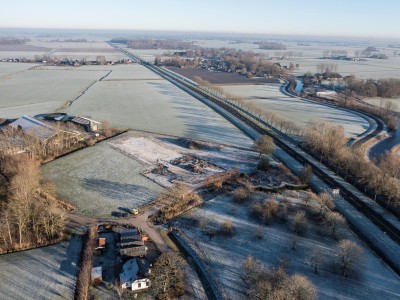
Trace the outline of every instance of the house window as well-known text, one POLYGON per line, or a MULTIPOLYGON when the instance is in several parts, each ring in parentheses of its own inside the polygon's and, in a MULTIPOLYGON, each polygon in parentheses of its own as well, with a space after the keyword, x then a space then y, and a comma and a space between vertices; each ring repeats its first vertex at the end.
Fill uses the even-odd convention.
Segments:
POLYGON ((141 288, 141 283, 138 283, 138 288, 141 288))
POLYGON ((147 280, 146 284, 147 288, 149 286, 149 282, 147 280))

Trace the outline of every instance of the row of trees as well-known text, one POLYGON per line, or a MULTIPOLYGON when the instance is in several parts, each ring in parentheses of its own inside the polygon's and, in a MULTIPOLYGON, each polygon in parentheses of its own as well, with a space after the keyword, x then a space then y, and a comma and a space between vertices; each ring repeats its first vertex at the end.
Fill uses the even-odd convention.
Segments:
POLYGON ((400 79, 391 78, 375 80, 374 79, 362 80, 357 79, 353 76, 349 76, 344 79, 349 89, 354 92, 358 95, 366 97, 378 97, 376 96, 387 98, 395 97, 400 95, 400 79))
POLYGON ((23 38, 16 38, 4 37, 0 37, 0 45, 20 45, 25 44, 25 43, 30 41, 29 39, 23 38))
POLYGON ((25 155, 17 155, 13 156, 0 156, 0 176, 3 182, 3 188, 0 197, 0 217, 2 221, 0 224, 0 249, 2 252, 26 248, 38 245, 42 245, 61 238, 63 234, 65 220, 63 211, 59 207, 56 197, 56 189, 54 183, 41 180, 40 175, 39 163, 35 160, 25 155))
POLYGON ((310 125, 303 131, 303 139, 306 146, 314 153, 320 156, 321 160, 325 159, 338 170, 342 171, 345 178, 350 175, 357 180, 360 184, 364 185, 374 191, 375 195, 381 194, 385 196, 386 207, 391 206, 396 206, 400 205, 400 181, 397 169, 400 165, 399 160, 392 155, 388 155, 382 159, 380 164, 377 166, 373 163, 365 160, 361 149, 352 149, 346 146, 346 140, 343 128, 334 126, 330 124, 318 122, 310 125), (394 165, 388 169, 388 165, 394 165))
POLYGON ((286 50, 286 46, 284 44, 275 42, 261 42, 259 43, 259 47, 260 49, 271 50, 286 50))

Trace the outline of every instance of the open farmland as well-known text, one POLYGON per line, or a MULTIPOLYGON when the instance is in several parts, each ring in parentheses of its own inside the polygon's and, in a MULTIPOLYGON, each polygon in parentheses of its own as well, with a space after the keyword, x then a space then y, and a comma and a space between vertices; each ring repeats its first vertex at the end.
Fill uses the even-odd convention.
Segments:
POLYGON ((0 82, 1 82, 8 79, 11 75, 27 70, 35 66, 37 66, 37 64, 25 63, 18 63, 4 62, 0 62, 0 82))
POLYGON ((280 85, 276 84, 270 84, 268 85, 244 86, 223 86, 224 90, 234 95, 242 97, 248 102, 256 104, 260 107, 268 111, 273 111, 287 119, 292 121, 298 126, 305 126, 311 122, 317 120, 331 123, 337 125, 343 126, 346 134, 349 138, 354 137, 366 131, 369 127, 369 123, 364 119, 350 112, 321 105, 315 103, 304 101, 284 95, 280 91, 280 85))
MULTIPOLYGON (((0 79, 0 116, 4 118, 17 118, 24 114, 31 115, 54 112, 55 110, 64 106, 66 102, 74 99, 88 86, 108 73, 105 71, 90 71, 86 72, 79 69, 44 67, 36 70, 30 70, 24 69, 19 72, 5 76, 0 79)), ((27 67, 25 64, 19 64, 22 66, 27 67)), ((9 69, 13 70, 14 66, 9 69)), ((3 72, 10 72, 6 70, 3 72)))
MULTIPOLYGON (((126 68, 138 73, 130 75, 123 72, 112 72, 109 77, 93 86, 89 91, 65 111, 74 115, 89 115, 95 119, 110 121, 112 126, 143 130, 223 143, 242 146, 249 146, 253 143, 242 132, 205 105, 167 81, 150 73, 144 66, 134 65, 126 68), (128 77, 136 80, 124 80, 128 77), (150 75, 153 80, 147 79, 150 75)), ((125 67, 119 65, 118 70, 124 69, 125 67)))
POLYGON ((342 229, 338 235, 342 238, 350 239, 364 249, 364 259, 357 271, 349 278, 342 277, 339 268, 334 264, 338 240, 329 237, 321 226, 314 224, 315 220, 308 223, 305 233, 301 235, 295 250, 291 249, 293 234, 289 223, 277 220, 267 227, 251 216, 249 208, 252 201, 264 199, 276 199, 279 203, 285 199, 294 204, 293 211, 289 210, 289 217, 301 207, 300 195, 289 198, 271 194, 256 194, 243 205, 233 201, 229 195, 224 194, 214 198, 201 207, 192 210, 173 223, 181 228, 192 241, 206 265, 225 293, 227 299, 248 299, 245 294, 246 286, 243 280, 243 273, 242 263, 249 254, 262 262, 271 270, 282 260, 287 261, 287 273, 292 274, 297 273, 308 277, 318 289, 318 299, 396 299, 400 297, 400 286, 397 275, 390 269, 347 229, 342 229), (214 226, 215 230, 224 222, 230 219, 233 223, 234 231, 232 236, 216 235, 211 239, 198 226, 200 220, 206 220, 206 226, 214 226), (320 268, 318 275, 313 272, 313 267, 306 262, 311 252, 316 249, 322 251, 324 262, 320 268))
POLYGON ((89 148, 84 149, 46 164, 42 168, 43 176, 54 181, 57 186, 59 195, 68 201, 74 203, 77 207, 76 213, 92 216, 119 216, 123 213, 126 213, 128 209, 141 206, 154 199, 163 189, 158 185, 140 174, 146 170, 145 165, 123 154, 109 145, 106 141, 89 148))
POLYGON ((73 236, 69 241, 50 246, 40 248, 21 252, 8 254, 0 256, 0 283, 1 299, 5 300, 22 299, 30 300, 31 299, 72 299, 74 295, 78 261, 81 247, 81 242, 79 236, 73 236))
POLYGON ((394 98, 383 98, 378 97, 374 98, 364 98, 363 101, 373 105, 375 105, 379 107, 382 106, 384 106, 386 102, 392 102, 392 103, 397 105, 396 111, 399 112, 400 112, 400 97, 394 98))

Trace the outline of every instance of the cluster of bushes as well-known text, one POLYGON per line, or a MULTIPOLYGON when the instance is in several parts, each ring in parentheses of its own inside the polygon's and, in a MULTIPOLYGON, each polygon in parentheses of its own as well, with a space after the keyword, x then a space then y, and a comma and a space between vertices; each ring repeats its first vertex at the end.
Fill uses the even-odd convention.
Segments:
POLYGON ((187 189, 181 185, 177 185, 169 189, 165 192, 160 195, 157 201, 167 203, 167 204, 158 211, 153 217, 153 221, 159 223, 164 223, 196 206, 201 205, 203 201, 202 197, 197 193, 188 193, 187 189))
POLYGON ((317 295, 317 290, 311 281, 306 277, 298 274, 288 275, 286 271, 286 267, 284 263, 280 264, 271 270, 268 269, 265 265, 249 256, 248 256, 243 264, 245 283, 246 281, 248 287, 247 292, 249 299, 269 300, 278 299, 298 299, 307 300, 316 299, 317 295))

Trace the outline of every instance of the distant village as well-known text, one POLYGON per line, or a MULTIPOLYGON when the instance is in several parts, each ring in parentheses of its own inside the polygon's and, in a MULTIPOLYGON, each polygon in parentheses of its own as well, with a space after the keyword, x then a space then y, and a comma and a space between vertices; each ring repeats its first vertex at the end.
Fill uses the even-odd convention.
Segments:
POLYGON ((78 67, 84 65, 110 65, 127 64, 131 64, 132 62, 130 58, 115 60, 107 60, 105 56, 97 56, 95 60, 88 60, 84 58, 80 59, 62 58, 63 59, 53 56, 36 56, 35 58, 29 59, 24 57, 8 58, 4 58, 0 60, 2 62, 27 63, 39 63, 43 64, 47 66, 67 66, 78 67))

